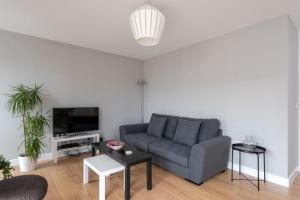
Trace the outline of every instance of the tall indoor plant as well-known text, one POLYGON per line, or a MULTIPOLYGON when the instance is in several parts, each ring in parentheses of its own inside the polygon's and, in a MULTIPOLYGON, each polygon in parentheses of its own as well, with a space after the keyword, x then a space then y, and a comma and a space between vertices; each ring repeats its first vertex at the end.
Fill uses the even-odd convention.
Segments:
POLYGON ((48 125, 48 121, 42 111, 42 95, 43 97, 42 89, 42 85, 34 85, 33 87, 29 87, 22 84, 17 84, 19 85, 11 87, 11 94, 8 95, 8 101, 7 106, 8 110, 12 113, 14 117, 19 117, 21 120, 21 126, 23 130, 23 139, 21 145, 23 144, 25 152, 22 154, 20 154, 18 158, 20 166, 20 170, 24 172, 29 171, 35 169, 38 156, 40 155, 45 145, 44 141, 45 135, 45 130, 48 125))

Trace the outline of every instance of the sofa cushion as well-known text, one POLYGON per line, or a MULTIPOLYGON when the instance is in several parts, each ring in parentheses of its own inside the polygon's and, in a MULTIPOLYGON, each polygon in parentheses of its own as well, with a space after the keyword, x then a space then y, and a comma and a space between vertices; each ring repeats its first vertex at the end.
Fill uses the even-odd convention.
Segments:
POLYGON ((152 116, 154 116, 162 118, 167 118, 167 120, 164 133, 164 137, 171 139, 173 139, 176 128, 178 121, 179 117, 177 116, 168 115, 164 115, 153 113, 152 116))
POLYGON ((130 145, 138 148, 146 152, 149 152, 149 145, 155 142, 160 141, 167 140, 159 137, 152 136, 146 133, 139 133, 137 134, 129 134, 124 136, 124 142, 130 145))
POLYGON ((200 129, 200 131, 198 137, 198 143, 201 142, 205 141, 214 137, 218 136, 218 131, 220 127, 220 123, 219 120, 215 119, 202 119, 202 123, 200 129))
POLYGON ((188 167, 189 159, 189 155, 192 147, 174 142, 171 140, 163 140, 165 141, 161 141, 150 144, 149 148, 149 152, 151 152, 153 154, 173 162, 180 165, 184 167, 188 167))
POLYGON ((149 127, 148 125, 147 133, 154 136, 159 137, 163 137, 163 135, 167 119, 165 118, 158 117, 154 116, 152 116, 150 122, 149 127))
POLYGON ((184 118, 180 118, 178 121, 178 122, 175 134, 173 140, 176 142, 187 145, 193 145, 197 143, 197 138, 198 136, 201 123, 201 120, 197 119, 184 118))

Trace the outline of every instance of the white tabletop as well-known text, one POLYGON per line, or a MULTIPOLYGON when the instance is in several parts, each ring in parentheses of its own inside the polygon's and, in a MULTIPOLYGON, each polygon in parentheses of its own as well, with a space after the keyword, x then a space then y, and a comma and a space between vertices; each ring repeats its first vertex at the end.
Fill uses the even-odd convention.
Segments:
POLYGON ((108 156, 104 154, 84 159, 84 163, 90 168, 98 174, 98 175, 103 174, 111 174, 120 171, 124 170, 124 166, 118 162, 114 160, 108 156))

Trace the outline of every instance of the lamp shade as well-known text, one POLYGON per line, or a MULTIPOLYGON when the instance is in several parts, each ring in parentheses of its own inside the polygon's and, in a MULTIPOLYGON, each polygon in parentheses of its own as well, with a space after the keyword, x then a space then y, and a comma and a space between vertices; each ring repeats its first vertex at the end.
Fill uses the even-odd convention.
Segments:
POLYGON ((143 46, 153 46, 158 44, 162 35, 164 29, 165 23, 165 16, 158 9, 153 6, 149 5, 145 5, 141 7, 140 7, 130 14, 130 23, 131 27, 134 37, 138 44, 142 45, 143 46))

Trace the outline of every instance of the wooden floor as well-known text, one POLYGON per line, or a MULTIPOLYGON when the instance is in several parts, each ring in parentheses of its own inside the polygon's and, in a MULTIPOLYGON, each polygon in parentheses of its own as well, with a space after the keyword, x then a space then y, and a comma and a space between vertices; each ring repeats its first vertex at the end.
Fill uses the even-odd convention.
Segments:
MULTIPOLYGON (((256 188, 247 182, 243 181, 236 181, 232 183, 230 180, 230 172, 229 170, 207 181, 200 186, 195 185, 167 171, 155 166, 153 168, 153 189, 147 192, 146 185, 146 180, 145 165, 142 164, 132 168, 131 181, 131 199, 148 200, 250 200, 254 199, 271 200, 300 200, 300 176, 299 174, 291 188, 287 188, 270 183, 262 184, 261 191, 257 192, 256 188)), ((79 157, 65 158, 61 159, 56 165, 51 162, 46 162, 39 165, 39 168, 30 173, 44 176, 47 180, 49 185, 46 200, 94 200, 98 199, 98 177, 94 173, 90 173, 90 183, 86 185, 82 185, 82 159, 89 155, 84 155, 79 157)), ((107 185, 106 194, 107 200, 120 200, 124 199, 123 184, 123 176, 120 172, 107 178, 107 185)), ((18 175, 20 174, 17 169, 14 174, 18 175)))

